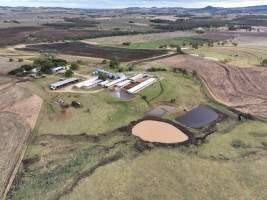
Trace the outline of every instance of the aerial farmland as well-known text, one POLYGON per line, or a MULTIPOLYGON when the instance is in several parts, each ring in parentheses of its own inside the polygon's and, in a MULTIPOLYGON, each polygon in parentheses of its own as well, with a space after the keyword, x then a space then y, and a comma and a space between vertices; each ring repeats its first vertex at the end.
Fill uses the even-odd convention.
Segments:
POLYGON ((0 139, 0 199, 59 199, 63 200, 104 199, 168 199, 203 199, 207 200, 242 199, 263 200, 267 195, 267 100, 266 94, 267 66, 267 25, 265 21, 267 10, 263 5, 262 9, 252 7, 242 8, 242 16, 238 8, 226 9, 222 8, 184 9, 167 8, 91 9, 0 7, 0 139))

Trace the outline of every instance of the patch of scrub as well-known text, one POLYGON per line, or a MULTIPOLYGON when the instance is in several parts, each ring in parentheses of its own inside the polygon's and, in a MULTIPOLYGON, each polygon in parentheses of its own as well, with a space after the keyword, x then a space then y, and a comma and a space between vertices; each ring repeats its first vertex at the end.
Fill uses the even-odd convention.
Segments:
POLYGON ((184 133, 180 130, 174 126, 168 123, 159 121, 151 120, 144 120, 133 127, 132 132, 132 134, 140 138, 145 141, 152 142, 162 143, 167 144, 181 143, 186 141, 190 138, 184 133))

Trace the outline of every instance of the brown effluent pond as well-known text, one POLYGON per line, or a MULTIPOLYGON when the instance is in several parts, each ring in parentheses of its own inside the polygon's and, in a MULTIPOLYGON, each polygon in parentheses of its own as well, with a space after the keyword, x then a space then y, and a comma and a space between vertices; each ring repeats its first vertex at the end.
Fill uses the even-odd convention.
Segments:
POLYGON ((132 134, 140 138, 145 141, 150 142, 154 142, 168 144, 181 143, 187 141, 189 138, 186 134, 171 124, 164 122, 152 120, 144 120, 134 126, 132 130, 132 134))

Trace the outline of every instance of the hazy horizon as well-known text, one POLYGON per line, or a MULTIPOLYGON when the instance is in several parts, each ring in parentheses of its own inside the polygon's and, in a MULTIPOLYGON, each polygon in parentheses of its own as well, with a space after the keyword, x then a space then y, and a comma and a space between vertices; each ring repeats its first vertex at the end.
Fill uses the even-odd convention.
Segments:
POLYGON ((75 2, 68 0, 53 0, 55 1, 49 0, 15 0, 11 2, 8 0, 3 0, 0 2, 0 6, 10 6, 15 7, 19 6, 30 7, 54 7, 77 8, 94 8, 98 9, 117 8, 141 7, 173 7, 196 8, 200 8, 208 6, 223 7, 241 7, 263 5, 267 5, 267 0, 245 0, 241 2, 238 0, 187 0, 186 2, 178 0, 115 0, 101 0, 97 1, 87 0, 76 0, 75 2))

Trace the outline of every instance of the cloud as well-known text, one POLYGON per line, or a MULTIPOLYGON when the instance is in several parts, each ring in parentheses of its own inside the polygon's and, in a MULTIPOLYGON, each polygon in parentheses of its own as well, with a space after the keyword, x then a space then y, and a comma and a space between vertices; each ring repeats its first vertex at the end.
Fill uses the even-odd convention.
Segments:
POLYGON ((75 0, 77 1, 71 0, 11 0, 13 1, 7 0, 1 0, 0 5, 3 6, 44 6, 53 7, 58 6, 58 7, 81 8, 113 8, 136 7, 155 7, 153 6, 160 7, 185 7, 189 8, 196 7, 203 7, 209 5, 221 7, 237 7, 244 6, 263 5, 267 5, 267 0, 208 0, 186 0, 188 1, 180 0, 75 0))

